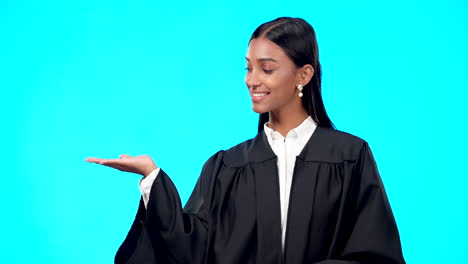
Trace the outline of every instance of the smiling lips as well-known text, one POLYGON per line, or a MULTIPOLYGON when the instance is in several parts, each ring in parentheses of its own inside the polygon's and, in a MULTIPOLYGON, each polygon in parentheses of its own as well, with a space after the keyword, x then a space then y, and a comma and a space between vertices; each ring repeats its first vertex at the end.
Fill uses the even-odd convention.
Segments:
POLYGON ((253 92, 252 90, 251 94, 251 98, 253 102, 258 102, 262 100, 267 96, 271 93, 270 92, 264 91, 257 91, 253 92))

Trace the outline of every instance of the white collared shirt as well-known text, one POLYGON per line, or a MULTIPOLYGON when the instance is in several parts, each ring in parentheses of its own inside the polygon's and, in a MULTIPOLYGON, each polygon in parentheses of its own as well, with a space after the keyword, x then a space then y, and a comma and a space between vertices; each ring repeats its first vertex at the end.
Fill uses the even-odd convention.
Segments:
MULTIPOLYGON (((270 146, 277 157, 278 174, 280 191, 281 215, 282 247, 284 248, 287 220, 287 215, 289 203, 290 192, 292 181, 296 157, 300 154, 303 149, 315 130, 317 126, 310 116, 297 127, 289 131, 284 138, 279 132, 273 130, 267 126, 267 122, 264 126, 264 132, 266 135, 270 146)), ((145 206, 146 207, 148 202, 152 185, 161 168, 157 168, 148 175, 140 180, 139 186, 145 206)))

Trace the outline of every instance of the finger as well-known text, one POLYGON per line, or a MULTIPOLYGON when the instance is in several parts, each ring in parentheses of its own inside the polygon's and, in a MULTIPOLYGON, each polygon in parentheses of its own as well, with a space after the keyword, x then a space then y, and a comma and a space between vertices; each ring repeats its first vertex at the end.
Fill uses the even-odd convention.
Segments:
POLYGON ((100 159, 98 162, 98 163, 103 165, 110 164, 118 164, 122 165, 127 163, 126 162, 125 160, 117 159, 100 159))
POLYGON ((128 171, 128 168, 124 166, 117 164, 101 164, 108 167, 117 169, 121 171, 128 171))
POLYGON ((104 159, 101 158, 88 157, 84 160, 87 162, 97 163, 102 160, 104 159))
POLYGON ((131 156, 126 154, 122 154, 122 156, 121 154, 119 158, 122 159, 126 158, 130 158, 131 156))
POLYGON ((117 169, 121 171, 130 172, 129 167, 123 164, 122 161, 123 160, 115 159, 110 159, 92 158, 87 158, 86 161, 113 168, 117 169))

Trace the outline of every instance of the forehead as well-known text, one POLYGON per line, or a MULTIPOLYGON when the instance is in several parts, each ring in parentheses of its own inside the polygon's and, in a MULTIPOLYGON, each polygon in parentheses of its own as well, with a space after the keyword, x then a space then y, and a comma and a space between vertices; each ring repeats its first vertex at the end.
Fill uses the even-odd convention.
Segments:
POLYGON ((271 58, 275 60, 280 61, 290 60, 289 58, 281 47, 269 40, 265 38, 257 38, 251 40, 247 50, 246 58, 247 58, 251 61, 267 58, 271 58))

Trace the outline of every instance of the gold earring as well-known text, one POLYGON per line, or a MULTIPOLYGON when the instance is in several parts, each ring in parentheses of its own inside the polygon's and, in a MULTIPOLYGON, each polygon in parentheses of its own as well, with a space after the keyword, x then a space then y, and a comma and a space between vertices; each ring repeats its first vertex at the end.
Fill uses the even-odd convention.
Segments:
POLYGON ((303 91, 303 87, 300 83, 297 87, 298 90, 300 91, 298 95, 300 96, 298 97, 302 97, 303 96, 302 89, 303 91))

